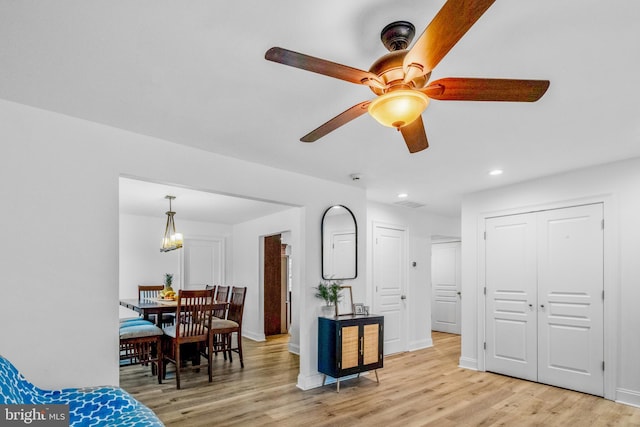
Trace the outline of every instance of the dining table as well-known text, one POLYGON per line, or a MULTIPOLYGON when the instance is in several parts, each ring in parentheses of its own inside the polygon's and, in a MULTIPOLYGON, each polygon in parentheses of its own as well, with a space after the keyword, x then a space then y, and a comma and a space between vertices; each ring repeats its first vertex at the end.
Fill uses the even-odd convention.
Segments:
MULTIPOLYGON (((120 299, 118 303, 122 306, 137 312, 141 314, 144 319, 149 320, 151 316, 155 314, 156 323, 158 327, 162 327, 162 313, 176 313, 177 309, 177 300, 153 299, 142 299, 134 298, 132 299, 120 299)), ((222 310, 228 308, 229 302, 213 300, 213 310, 222 310)))

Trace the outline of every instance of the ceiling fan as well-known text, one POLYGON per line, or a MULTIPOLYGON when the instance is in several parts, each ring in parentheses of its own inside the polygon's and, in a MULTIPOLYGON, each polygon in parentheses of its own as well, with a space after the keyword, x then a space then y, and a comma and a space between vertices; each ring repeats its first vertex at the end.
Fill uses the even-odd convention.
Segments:
POLYGON ((432 70, 490 6, 496 0, 448 0, 412 47, 407 49, 415 34, 415 28, 410 22, 398 21, 387 25, 381 32, 382 42, 390 52, 375 61, 368 71, 355 68, 274 46, 266 52, 265 59, 354 83, 368 86, 376 94, 377 98, 357 104, 343 112, 301 138, 302 142, 314 142, 332 131, 367 112, 384 125, 398 129, 402 134, 410 153, 414 153, 429 148, 421 114, 431 100, 535 102, 543 96, 549 85, 549 80, 525 80, 478 78, 444 78, 428 83, 432 70))

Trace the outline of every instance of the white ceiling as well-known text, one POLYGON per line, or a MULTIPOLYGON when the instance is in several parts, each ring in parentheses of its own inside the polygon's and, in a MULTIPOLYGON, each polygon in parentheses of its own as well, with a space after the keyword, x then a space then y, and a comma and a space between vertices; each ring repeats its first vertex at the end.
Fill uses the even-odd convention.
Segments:
POLYGON ((193 189, 126 178, 121 177, 119 185, 119 213, 152 217, 162 217, 166 218, 165 214, 169 209, 169 201, 164 197, 170 195, 176 197, 172 202, 172 210, 176 212, 176 223, 185 220, 232 225, 241 223, 291 208, 292 206, 202 191, 193 189))
POLYGON ((0 0, 0 98, 38 107, 234 157, 366 188, 369 199, 392 204, 399 192, 409 193, 409 200, 427 205, 421 209, 457 215, 462 194, 569 170, 640 155, 640 121, 638 117, 640 46, 640 3, 636 0, 498 0, 436 67, 431 80, 447 76, 549 79, 552 86, 539 102, 531 104, 452 102, 433 101, 423 115, 431 148, 410 156, 400 135, 365 115, 312 144, 298 142, 300 137, 342 111, 374 95, 367 88, 263 60, 266 49, 279 46, 366 70, 385 50, 379 40, 380 30, 391 21, 402 19, 412 22, 420 34, 445 1, 441 0, 326 0, 318 3, 295 0, 176 1, 160 0, 60 0, 49 2, 34 0, 0 0), (489 177, 486 172, 498 166, 506 171, 499 177, 489 177), (350 173, 362 173, 361 181, 351 182, 350 173))

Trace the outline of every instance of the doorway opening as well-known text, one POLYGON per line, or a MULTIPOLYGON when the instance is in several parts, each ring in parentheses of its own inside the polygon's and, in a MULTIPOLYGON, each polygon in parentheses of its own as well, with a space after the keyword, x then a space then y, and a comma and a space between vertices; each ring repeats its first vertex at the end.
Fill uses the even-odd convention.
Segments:
POLYGON ((288 334, 291 321, 291 305, 290 266, 291 260, 288 254, 288 245, 283 243, 282 234, 277 234, 264 237, 264 331, 265 337, 284 334, 288 334))

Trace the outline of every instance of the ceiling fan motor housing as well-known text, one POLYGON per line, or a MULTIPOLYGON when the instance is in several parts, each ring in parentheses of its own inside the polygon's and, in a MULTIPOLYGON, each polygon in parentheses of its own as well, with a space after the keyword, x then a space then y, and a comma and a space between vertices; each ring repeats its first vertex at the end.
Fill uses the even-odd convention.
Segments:
POLYGON ((403 82, 405 75, 403 67, 404 58, 409 51, 405 49, 403 50, 391 52, 381 57, 373 63, 369 70, 378 76, 388 88, 382 89, 370 86, 371 90, 377 95, 381 95, 390 91, 398 89, 405 89, 420 88, 424 87, 430 77, 430 73, 417 77, 407 84, 403 82))
POLYGON ((404 21, 397 21, 391 23, 384 27, 381 33, 381 39, 383 44, 391 53, 384 55, 374 62, 370 68, 369 71, 377 75, 388 88, 382 89, 370 86, 371 90, 377 95, 381 95, 388 92, 399 89, 405 89, 420 88, 424 87, 431 73, 424 76, 417 77, 407 84, 403 82, 405 75, 403 64, 404 58, 408 52, 408 47, 412 40, 415 34, 415 27, 410 22, 404 21))

